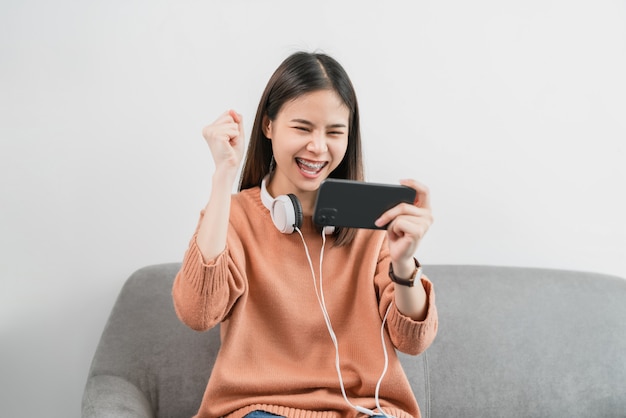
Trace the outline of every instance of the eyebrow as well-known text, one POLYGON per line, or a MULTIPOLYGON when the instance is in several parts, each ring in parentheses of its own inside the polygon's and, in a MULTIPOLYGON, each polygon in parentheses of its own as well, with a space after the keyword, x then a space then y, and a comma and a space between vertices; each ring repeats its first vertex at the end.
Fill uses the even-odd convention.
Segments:
MULTIPOLYGON (((311 126, 315 125, 313 123, 307 120, 301 119, 292 119, 291 122, 300 123, 306 125, 311 126)), ((332 124, 327 126, 327 128, 347 128, 347 125, 340 123, 336 123, 338 124, 332 124)))

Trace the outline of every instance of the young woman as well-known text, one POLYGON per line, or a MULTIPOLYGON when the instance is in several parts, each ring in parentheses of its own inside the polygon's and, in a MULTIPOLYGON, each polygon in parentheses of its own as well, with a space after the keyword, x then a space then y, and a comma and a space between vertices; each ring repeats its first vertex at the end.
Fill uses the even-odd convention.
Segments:
POLYGON ((215 162, 210 199, 201 216, 172 289, 178 318, 195 330, 206 330, 221 323, 222 344, 207 387, 197 417, 341 417, 375 415, 401 417, 420 417, 419 408, 394 350, 419 355, 436 338, 437 320, 433 287, 413 257, 432 220, 428 190, 413 179, 400 182, 417 190, 415 204, 401 204, 384 213, 376 223, 387 230, 320 229, 312 222, 312 213, 319 185, 326 177, 363 180, 358 107, 354 89, 342 66, 327 55, 299 52, 288 57, 273 74, 260 100, 237 194, 230 194, 244 155, 244 126, 242 116, 230 109, 202 130, 215 162), (302 219, 298 221, 296 211, 301 209, 302 219))

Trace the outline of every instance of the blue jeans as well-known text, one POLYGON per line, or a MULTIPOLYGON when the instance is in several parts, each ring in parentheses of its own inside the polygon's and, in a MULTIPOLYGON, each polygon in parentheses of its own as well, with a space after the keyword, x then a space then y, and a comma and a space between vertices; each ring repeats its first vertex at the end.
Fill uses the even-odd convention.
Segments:
MULTIPOLYGON (((286 418, 271 413, 259 410, 250 413, 245 416, 244 418, 286 418)), ((376 415, 371 418, 382 417, 383 417, 383 415, 376 415)))

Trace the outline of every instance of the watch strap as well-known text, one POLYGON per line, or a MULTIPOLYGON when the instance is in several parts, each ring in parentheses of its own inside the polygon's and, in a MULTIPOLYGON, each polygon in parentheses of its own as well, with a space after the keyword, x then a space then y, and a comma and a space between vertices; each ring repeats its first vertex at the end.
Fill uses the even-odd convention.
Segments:
POLYGON ((422 267, 421 266, 416 258, 414 258, 415 264, 415 269, 412 274, 408 279, 401 278, 396 276, 393 271, 392 263, 389 264, 389 276, 392 281, 397 284, 409 287, 414 287, 416 277, 421 278, 422 267))

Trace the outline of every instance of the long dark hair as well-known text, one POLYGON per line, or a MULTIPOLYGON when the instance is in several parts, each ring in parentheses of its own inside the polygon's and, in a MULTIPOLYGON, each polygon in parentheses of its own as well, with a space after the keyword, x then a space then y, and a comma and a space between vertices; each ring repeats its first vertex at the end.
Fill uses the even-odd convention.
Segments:
MULTIPOLYGON (((337 168, 328 177, 355 180, 364 180, 358 105, 355 90, 344 68, 333 57, 320 53, 296 52, 285 59, 271 77, 261 97, 253 125, 248 149, 239 184, 239 191, 261 185, 262 180, 270 171, 270 164, 273 154, 271 142, 263 133, 263 121, 266 117, 273 121, 285 103, 307 93, 322 90, 331 90, 338 94, 350 112, 347 150, 343 159, 337 168)), ((335 245, 339 246, 350 243, 354 237, 354 230, 338 227, 335 245)))

